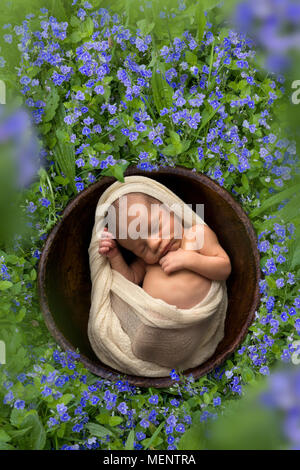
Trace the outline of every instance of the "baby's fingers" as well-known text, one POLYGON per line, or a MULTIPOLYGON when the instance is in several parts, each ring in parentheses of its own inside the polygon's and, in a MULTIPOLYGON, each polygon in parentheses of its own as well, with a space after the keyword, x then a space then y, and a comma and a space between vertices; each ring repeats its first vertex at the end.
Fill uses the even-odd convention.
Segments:
POLYGON ((116 244, 114 240, 102 240, 100 244, 100 247, 109 247, 113 248, 117 245, 116 244))
POLYGON ((105 227, 103 231, 102 231, 100 235, 101 239, 108 239, 106 238, 113 239, 114 237, 114 236, 110 231, 109 233, 107 227, 105 227))
POLYGON ((110 247, 107 247, 103 246, 105 247, 100 247, 98 251, 100 251, 98 252, 102 254, 110 250, 110 247))

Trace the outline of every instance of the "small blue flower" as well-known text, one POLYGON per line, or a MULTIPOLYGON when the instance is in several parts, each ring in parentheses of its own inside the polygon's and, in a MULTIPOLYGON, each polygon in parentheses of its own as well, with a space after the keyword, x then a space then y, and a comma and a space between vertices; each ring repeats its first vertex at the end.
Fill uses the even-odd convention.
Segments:
POLYGON ((58 424, 59 424, 59 421, 56 419, 52 417, 50 417, 47 424, 48 424, 49 428, 58 424))
POLYGON ((172 406, 177 407, 178 407, 180 403, 179 402, 177 399, 171 399, 170 402, 172 406))
POLYGON ((76 188, 78 192, 82 191, 84 188, 84 183, 79 182, 75 184, 76 188))
POLYGON ((24 409, 25 405, 25 402, 22 400, 16 400, 14 404, 14 408, 20 409, 24 409))
POLYGON ((67 411, 67 407, 63 404, 57 404, 56 408, 59 414, 61 415, 67 411))
POLYGON ((6 404, 10 402, 14 399, 14 396, 12 391, 9 391, 5 396, 3 400, 3 403, 6 404))
POLYGON ((41 395, 45 396, 46 397, 51 395, 52 393, 52 389, 49 387, 45 386, 42 392, 41 391, 41 395))
POLYGON ((300 308, 300 297, 296 297, 294 300, 294 305, 296 308, 300 308))
POLYGON ((47 198, 42 198, 38 200, 40 201, 38 202, 40 202, 42 206, 46 207, 50 207, 48 206, 52 204, 51 203, 47 198))
POLYGON ((137 432, 136 434, 136 438, 138 441, 142 440, 146 438, 146 434, 143 432, 137 432))
POLYGON ((148 428, 150 424, 148 420, 147 422, 147 420, 143 418, 140 422, 140 426, 141 426, 146 429, 147 428, 148 428))
POLYGON ((288 349, 284 349, 281 356, 281 360, 284 362, 289 362, 291 354, 290 353, 288 349))
POLYGON ((78 423, 74 425, 72 429, 73 432, 79 432, 83 429, 83 425, 82 423, 78 423))
POLYGON ((100 400, 100 398, 94 395, 90 398, 90 401, 92 405, 96 405, 100 400))
POLYGON ((172 413, 167 419, 166 422, 167 424, 174 427, 176 425, 177 419, 172 413))
POLYGON ((158 402, 158 395, 154 395, 152 396, 148 399, 149 403, 153 404, 157 404, 158 402))
POLYGON ((181 423, 180 423, 176 425, 175 430, 180 433, 184 433, 185 431, 185 426, 181 423))
POLYGON ((17 375, 17 379, 22 383, 26 380, 26 376, 27 377, 25 373, 20 373, 22 374, 17 375))
POLYGON ((91 129, 89 127, 85 126, 84 127, 82 130, 82 134, 88 136, 91 134, 91 129))
POLYGON ((126 403, 125 402, 121 402, 118 406, 117 408, 118 410, 121 414, 125 414, 126 416, 128 409, 128 407, 126 403))
POLYGON ((105 90, 104 92, 104 87, 101 85, 97 85, 94 89, 94 91, 97 95, 102 94, 104 94, 105 90))
POLYGON ((85 96, 80 90, 76 93, 75 98, 77 100, 81 100, 81 101, 85 100, 85 96))
POLYGON ((284 279, 282 278, 280 278, 276 280, 276 285, 279 289, 280 288, 284 286, 284 279))
POLYGON ((281 264, 285 262, 286 260, 286 259, 283 255, 279 255, 276 260, 278 262, 281 264))
POLYGON ((66 422, 70 420, 72 418, 67 414, 69 413, 65 413, 61 415, 60 414, 60 419, 62 422, 66 422))
POLYGON ((284 311, 280 316, 282 320, 282 321, 286 322, 288 320, 288 316, 286 311, 284 311))
POLYGON ((221 398, 219 397, 217 397, 213 399, 213 405, 216 406, 220 405, 221 403, 221 398))

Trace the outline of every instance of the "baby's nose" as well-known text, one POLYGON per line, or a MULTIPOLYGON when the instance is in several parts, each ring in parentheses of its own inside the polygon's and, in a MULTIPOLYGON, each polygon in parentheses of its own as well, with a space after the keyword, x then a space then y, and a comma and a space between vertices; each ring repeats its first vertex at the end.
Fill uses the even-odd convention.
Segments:
POLYGON ((155 252, 159 250, 161 243, 161 239, 159 238, 153 238, 149 237, 148 240, 148 245, 151 250, 155 252))

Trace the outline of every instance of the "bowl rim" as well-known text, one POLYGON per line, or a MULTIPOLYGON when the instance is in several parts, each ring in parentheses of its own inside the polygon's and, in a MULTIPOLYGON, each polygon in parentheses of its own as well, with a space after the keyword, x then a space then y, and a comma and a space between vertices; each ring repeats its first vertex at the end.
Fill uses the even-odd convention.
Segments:
MULTIPOLYGON (((223 363, 239 346, 247 334, 249 328, 253 321, 260 302, 259 281, 261 280, 260 257, 257 242, 257 237, 251 221, 245 211, 228 190, 206 175, 200 172, 192 170, 184 166, 164 167, 151 171, 143 170, 134 165, 130 165, 124 172, 124 176, 138 175, 142 176, 161 175, 165 174, 191 178, 217 192, 220 197, 225 200, 237 215, 245 227, 253 256, 255 266, 256 282, 251 308, 243 326, 228 348, 217 357, 212 356, 202 364, 183 372, 185 376, 192 374, 196 380, 205 375, 223 363)), ((62 212, 61 217, 49 233, 41 252, 37 273, 37 282, 40 305, 47 328, 52 336, 63 350, 74 352, 78 351, 58 329, 50 310, 44 285, 46 275, 47 257, 53 243, 61 226, 75 207, 91 193, 107 183, 113 184, 117 179, 110 176, 100 175, 99 179, 73 197, 67 204, 62 212)), ((171 377, 148 377, 126 374, 111 368, 100 362, 96 362, 79 352, 80 356, 79 360, 88 370, 96 375, 109 380, 127 380, 130 384, 141 387, 148 387, 163 388, 172 386, 175 382, 171 377)))

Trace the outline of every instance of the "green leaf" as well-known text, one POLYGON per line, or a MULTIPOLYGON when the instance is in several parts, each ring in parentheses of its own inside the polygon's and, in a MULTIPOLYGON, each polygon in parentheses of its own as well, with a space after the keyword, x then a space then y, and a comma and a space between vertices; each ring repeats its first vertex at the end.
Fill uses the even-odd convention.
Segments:
POLYGON ((178 153, 178 149, 174 146, 176 145, 170 144, 162 149, 162 153, 167 156, 176 156, 178 153))
POLYGON ((61 424, 60 427, 57 432, 57 436, 60 438, 63 438, 66 430, 66 424, 65 422, 61 424))
POLYGON ((81 22, 80 19, 74 16, 72 16, 70 22, 70 23, 73 27, 77 27, 79 26, 81 22))
POLYGON ((155 24, 154 22, 150 23, 145 19, 143 19, 137 22, 137 24, 138 28, 141 30, 141 34, 144 36, 148 35, 153 28, 154 28, 155 24))
POLYGON ((113 436, 114 434, 110 430, 99 424, 93 423, 88 423, 86 427, 87 427, 88 430, 93 436, 102 438, 107 436, 108 435, 113 436))
POLYGON ((74 31, 70 36, 70 38, 69 38, 72 43, 76 43, 80 42, 82 37, 81 36, 81 35, 79 31, 74 31))
POLYGON ((9 281, 0 281, 0 291, 3 291, 8 289, 13 286, 13 283, 9 281))
POLYGON ((300 265, 300 246, 298 242, 297 245, 297 246, 294 252, 293 257, 291 263, 291 269, 295 269, 296 267, 300 265))
POLYGON ((282 218, 286 223, 291 220, 300 215, 300 209, 298 197, 295 194, 284 206, 284 207, 279 210, 275 215, 279 218, 282 218))
POLYGON ((247 178, 245 174, 243 172, 241 179, 242 184, 245 189, 248 190, 249 188, 249 183, 247 178))
POLYGON ((32 429, 32 426, 30 426, 19 430, 11 431, 10 434, 11 438, 14 439, 19 440, 17 439, 23 436, 27 433, 32 429))
POLYGON ((163 107, 171 107, 173 103, 173 89, 167 82, 165 78, 165 69, 164 64, 157 59, 153 66, 152 73, 151 83, 152 87, 152 92, 154 103, 158 112, 160 112, 163 107), (157 72, 159 69, 160 73, 157 72))
POLYGON ((241 372, 242 378, 246 384, 254 380, 254 374, 252 370, 248 367, 244 367, 241 372))
POLYGON ((220 4, 221 2, 221 0, 202 0, 202 2, 201 2, 203 6, 204 11, 208 11, 214 8, 220 4))
POLYGON ((148 449, 154 441, 159 434, 165 423, 163 422, 162 422, 153 434, 148 442, 144 448, 144 450, 148 449))
POLYGON ((125 446, 125 450, 133 450, 134 448, 134 439, 135 433, 133 429, 132 429, 129 434, 126 441, 125 446))
POLYGON ((59 184, 62 184, 64 186, 68 184, 69 182, 68 178, 64 178, 63 176, 59 175, 54 177, 54 181, 59 184))
POLYGON ((34 78, 40 71, 40 67, 34 66, 27 68, 27 74, 30 78, 34 78))
POLYGON ((193 66, 197 64, 197 56, 188 50, 187 49, 185 53, 186 61, 192 66, 193 66))
POLYGON ((20 322, 24 319, 26 313, 26 309, 23 305, 18 313, 15 318, 15 321, 19 323, 20 322))
POLYGON ((37 276, 36 270, 34 269, 32 269, 30 273, 30 277, 32 281, 36 280, 37 276))
POLYGON ((200 5, 197 5, 196 19, 197 23, 197 42, 199 43, 202 41, 205 27, 206 23, 206 18, 204 13, 204 9, 202 4, 198 4, 200 5))
POLYGON ((84 37, 90 37, 92 34, 94 29, 94 25, 93 21, 91 17, 87 17, 85 21, 81 24, 80 28, 81 36, 84 37))
POLYGON ((268 276, 267 275, 265 279, 267 283, 270 288, 275 288, 277 287, 276 282, 272 277, 268 276))
POLYGON ((10 423, 15 427, 19 428, 26 413, 26 411, 21 409, 13 408, 13 409, 10 416, 10 423))
POLYGON ((51 91, 49 92, 47 100, 45 109, 45 113, 43 117, 43 123, 47 123, 53 119, 56 112, 57 108, 58 107, 60 98, 55 86, 51 86, 51 91))
POLYGON ((216 113, 221 106, 223 106, 223 104, 222 102, 219 106, 210 113, 206 112, 207 113, 203 113, 203 117, 202 122, 200 126, 197 134, 194 140, 194 141, 197 140, 197 139, 199 135, 201 130, 209 123, 216 113))
POLYGON ((114 165, 110 166, 102 171, 102 174, 108 176, 112 176, 116 178, 118 180, 122 182, 124 182, 124 173, 126 169, 130 164, 130 162, 127 162, 123 163, 117 163, 114 165))
POLYGON ((3 442, 9 442, 11 439, 11 437, 2 429, 0 429, 0 441, 3 442))
POLYGON ((27 428, 31 428, 19 441, 20 448, 24 450, 41 450, 44 448, 46 441, 46 434, 45 430, 36 410, 30 410, 25 416, 22 422, 21 427, 22 429, 27 428))
POLYGON ((46 122, 48 123, 43 124, 42 129, 41 128, 43 135, 45 135, 50 131, 52 126, 50 122, 46 122))
POLYGON ((273 196, 264 201, 261 205, 261 206, 255 209, 250 213, 250 218, 255 217, 263 212, 270 207, 276 204, 280 204, 281 201, 290 197, 297 193, 299 189, 299 185, 295 183, 295 185, 289 187, 279 192, 273 196))
POLYGON ((171 135, 172 144, 174 144, 174 145, 181 142, 181 140, 179 134, 177 132, 170 130, 170 137, 171 135))
POLYGON ((232 153, 228 155, 228 158, 229 162, 235 166, 239 165, 238 164, 238 157, 234 154, 232 153))
POLYGON ((178 450, 203 450, 204 448, 204 444, 203 427, 198 424, 193 426, 184 433, 181 438, 178 445, 178 450))
POLYGON ((73 189, 73 190, 77 192, 75 182, 75 153, 74 146, 68 142, 65 142, 65 139, 69 141, 69 137, 64 137, 69 135, 69 132, 64 121, 64 117, 66 116, 65 110, 62 104, 58 108, 57 116, 55 120, 55 124, 56 134, 59 139, 58 141, 54 143, 55 148, 54 153, 55 161, 58 168, 68 179, 73 189))
POLYGON ((103 151, 108 152, 113 147, 109 144, 105 144, 101 142, 97 142, 97 143, 93 145, 93 148, 98 151, 100 152, 103 151))
POLYGON ((15 265, 15 264, 19 263, 19 257, 18 257, 15 255, 8 255, 7 254, 6 259, 7 262, 15 265))
POLYGON ((122 423, 123 419, 122 417, 118 416, 111 416, 109 419, 109 423, 107 423, 111 426, 116 426, 122 423))
POLYGON ((211 401, 211 397, 209 393, 205 392, 203 395, 203 399, 205 404, 209 404, 211 401))
POLYGON ((67 405, 74 397, 74 395, 69 393, 65 394, 59 399, 59 404, 62 404, 67 405))
POLYGON ((104 413, 100 413, 99 415, 97 415, 95 419, 96 419, 98 423, 105 425, 109 423, 110 416, 108 412, 104 413))
POLYGON ((14 447, 11 445, 4 442, 1 442, 0 440, 0 450, 16 450, 15 447, 14 447))

